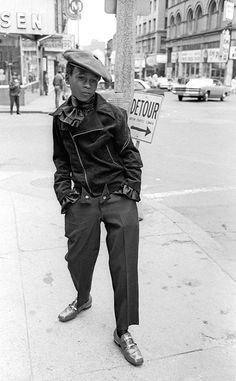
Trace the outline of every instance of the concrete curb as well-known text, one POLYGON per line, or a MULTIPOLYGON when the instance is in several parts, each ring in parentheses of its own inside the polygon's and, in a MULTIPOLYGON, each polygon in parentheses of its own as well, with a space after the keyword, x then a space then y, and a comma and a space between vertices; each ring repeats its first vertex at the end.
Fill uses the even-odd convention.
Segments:
POLYGON ((191 240, 203 250, 212 261, 216 263, 219 268, 224 272, 236 283, 236 263, 226 260, 224 253, 224 248, 214 239, 207 233, 197 225, 189 219, 181 214, 161 203, 157 201, 152 201, 152 206, 166 217, 171 220, 173 224, 179 227, 182 231, 182 232, 187 234, 191 240))

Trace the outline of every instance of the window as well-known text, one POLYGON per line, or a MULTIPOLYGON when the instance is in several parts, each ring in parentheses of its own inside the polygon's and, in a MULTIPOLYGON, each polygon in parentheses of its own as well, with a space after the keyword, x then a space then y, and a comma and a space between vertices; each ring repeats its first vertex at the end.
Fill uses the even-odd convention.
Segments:
POLYGON ((165 17, 165 23, 164 28, 167 29, 168 23, 168 19, 169 18, 165 17))
POLYGON ((152 38, 152 52, 155 52, 155 38, 152 38))
POLYGON ((156 18, 154 18, 153 21, 153 31, 156 31, 156 18))
POLYGON ((202 29, 202 9, 200 5, 199 5, 196 10, 195 17, 195 30, 197 33, 201 31, 202 29))
POLYGON ((154 0, 154 9, 152 10, 156 11, 156 0, 154 0))
POLYGON ((224 0, 221 0, 219 4, 219 10, 218 19, 217 23, 219 27, 222 26, 223 22, 224 6, 224 0))
POLYGON ((140 23, 139 28, 139 35, 141 35, 142 25, 140 23))
POLYGON ((175 35, 175 25, 174 16, 172 15, 170 19, 170 38, 173 38, 175 35))
POLYGON ((149 20, 148 32, 150 33, 151 31, 151 20, 149 20))
POLYGON ((166 49, 166 40, 165 36, 161 36, 160 41, 160 49, 161 51, 165 51, 166 49))
POLYGON ((192 34, 193 32, 193 13, 192 9, 189 9, 187 16, 187 32, 188 34, 192 34))
POLYGON ((181 34, 181 16, 179 12, 176 17, 176 34, 178 38, 181 34))
POLYGON ((147 32, 147 25, 146 21, 143 25, 143 34, 146 34, 147 32))
POLYGON ((217 25, 217 14, 216 1, 214 0, 212 0, 209 5, 208 12, 209 16, 208 17, 208 29, 215 29, 217 25))
POLYGON ((166 0, 165 7, 167 10, 168 6, 168 0, 166 0))

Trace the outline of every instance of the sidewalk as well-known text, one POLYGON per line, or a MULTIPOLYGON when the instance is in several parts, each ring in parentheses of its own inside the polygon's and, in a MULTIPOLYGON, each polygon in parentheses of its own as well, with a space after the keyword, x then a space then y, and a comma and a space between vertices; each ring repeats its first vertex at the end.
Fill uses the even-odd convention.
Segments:
MULTIPOLYGON (((38 97, 38 98, 33 100, 32 102, 24 106, 20 106, 20 112, 23 113, 42 113, 47 114, 55 110, 55 96, 54 91, 51 91, 48 95, 48 96, 43 95, 38 97)), ((10 106, 8 105, 0 105, 0 113, 9 113, 10 106)), ((16 109, 14 104, 14 114, 16 109)), ((62 100, 61 103, 63 102, 62 100)))
POLYGON ((66 250, 66 240, 64 236, 64 216, 60 215, 59 208, 51 187, 52 173, 48 172, 0 173, 0 195, 1 201, 0 230, 0 298, 1 302, 0 327, 0 377, 1 381, 158 381, 236 381, 236 295, 235 272, 230 263, 225 263, 222 248, 202 230, 180 214, 153 200, 143 199, 144 220, 140 224, 140 326, 130 329, 142 351, 146 363, 140 368, 136 368, 126 362, 111 339, 115 324, 113 310, 113 295, 108 266, 108 256, 105 244, 105 233, 103 229, 100 254, 95 269, 92 292, 93 304, 91 309, 83 312, 73 321, 63 324, 57 320, 58 313, 74 298, 75 294, 64 257, 66 250), (21 184, 25 184, 23 192, 21 184))

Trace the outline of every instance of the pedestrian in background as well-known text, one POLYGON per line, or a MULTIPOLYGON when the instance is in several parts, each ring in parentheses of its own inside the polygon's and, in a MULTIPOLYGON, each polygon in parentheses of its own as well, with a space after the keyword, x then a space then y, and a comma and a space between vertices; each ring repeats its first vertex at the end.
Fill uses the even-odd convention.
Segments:
POLYGON ((20 114, 20 94, 21 92, 20 81, 16 72, 14 72, 12 76, 11 80, 9 84, 9 88, 10 104, 10 114, 13 114, 13 109, 15 103, 16 106, 16 113, 19 114, 20 114))
POLYGON ((63 76, 63 87, 62 100, 68 100, 68 99, 71 94, 70 86, 69 85, 66 81, 64 75, 63 76))
POLYGON ((47 97, 48 93, 49 79, 47 71, 45 71, 44 74, 43 79, 43 83, 44 93, 47 97))
POLYGON ((155 72, 152 77, 152 87, 156 88, 158 85, 158 76, 155 72))
POLYGON ((231 83, 232 93, 236 93, 236 77, 234 77, 233 79, 232 77, 231 83))
POLYGON ((57 74, 54 76, 53 83, 55 94, 55 105, 57 109, 59 107, 60 97, 63 90, 63 77, 61 73, 61 69, 58 69, 57 74))
POLYGON ((109 265, 114 293, 114 304, 116 323, 116 328, 114 332, 114 342, 120 347, 125 359, 135 366, 140 365, 144 362, 141 353, 128 330, 130 325, 139 324, 138 301, 138 256, 139 226, 136 202, 140 200, 141 172, 142 162, 138 150, 132 142, 128 125, 126 111, 109 103, 95 91, 101 76, 106 81, 111 82, 111 77, 104 65, 90 52, 75 50, 69 50, 64 53, 64 57, 68 62, 66 68, 66 80, 70 85, 72 96, 53 113, 53 139, 54 143, 53 158, 56 168, 54 183, 55 192, 65 214, 65 234, 68 239, 68 251, 65 257, 76 291, 76 299, 57 316, 61 322, 66 322, 74 318, 82 311, 92 307, 92 298, 90 294, 93 272, 99 251, 101 222, 104 222, 107 234, 106 240, 109 257, 109 265))

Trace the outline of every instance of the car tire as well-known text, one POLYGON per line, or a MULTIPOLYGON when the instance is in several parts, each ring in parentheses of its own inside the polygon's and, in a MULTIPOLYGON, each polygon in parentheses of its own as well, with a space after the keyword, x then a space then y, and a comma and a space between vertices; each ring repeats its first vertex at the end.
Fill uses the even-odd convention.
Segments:
POLYGON ((182 101, 183 100, 183 96, 181 95, 179 95, 178 98, 179 101, 182 101))
POLYGON ((224 92, 220 98, 221 101, 224 101, 226 96, 226 92, 225 94, 224 92))
POLYGON ((209 94, 210 93, 206 92, 203 97, 203 99, 206 103, 209 99, 209 94))

